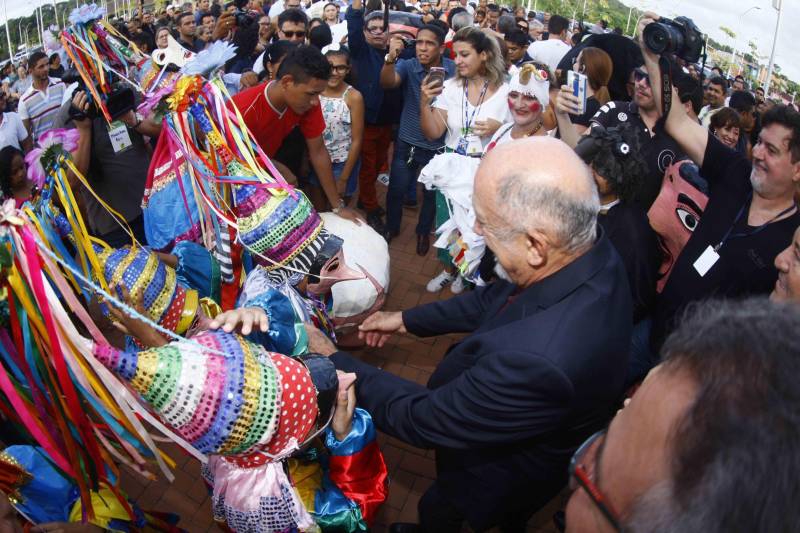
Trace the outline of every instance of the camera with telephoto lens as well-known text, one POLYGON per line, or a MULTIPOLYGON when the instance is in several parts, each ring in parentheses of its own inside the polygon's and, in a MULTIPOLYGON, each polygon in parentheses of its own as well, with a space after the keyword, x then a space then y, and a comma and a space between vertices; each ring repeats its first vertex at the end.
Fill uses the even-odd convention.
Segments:
MULTIPOLYGON (((135 95, 131 87, 123 82, 117 82, 112 84, 110 93, 105 100, 106 107, 113 121, 135 108, 135 95)), ((61 80, 68 86, 76 82, 77 85, 70 97, 70 101, 78 91, 84 91, 89 99, 90 104, 85 112, 71 104, 68 111, 68 115, 71 120, 83 120, 87 118, 94 119, 98 114, 99 110, 84 82, 76 69, 73 68, 66 71, 61 80)))
POLYGON ((235 25, 240 28, 247 28, 257 20, 244 8, 248 5, 248 0, 234 0, 234 4, 235 10, 233 14, 235 19, 235 25))
POLYGON ((693 21, 686 17, 678 17, 673 20, 661 16, 658 22, 653 22, 645 27, 643 33, 644 45, 653 52, 660 55, 672 54, 689 63, 695 63, 700 59, 704 44, 704 40, 702 34, 693 21))

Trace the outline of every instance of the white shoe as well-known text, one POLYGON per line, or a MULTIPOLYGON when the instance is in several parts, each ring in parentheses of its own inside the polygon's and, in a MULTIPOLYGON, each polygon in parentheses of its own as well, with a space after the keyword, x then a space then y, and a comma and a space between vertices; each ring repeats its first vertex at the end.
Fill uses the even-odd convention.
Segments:
POLYGON ((451 285, 450 289, 453 294, 460 294, 465 289, 466 283, 464 279, 459 274, 451 285))
POLYGON ((442 272, 427 283, 426 289, 428 292, 435 293, 441 291, 444 287, 453 282, 455 276, 451 274, 446 271, 442 271, 442 272))

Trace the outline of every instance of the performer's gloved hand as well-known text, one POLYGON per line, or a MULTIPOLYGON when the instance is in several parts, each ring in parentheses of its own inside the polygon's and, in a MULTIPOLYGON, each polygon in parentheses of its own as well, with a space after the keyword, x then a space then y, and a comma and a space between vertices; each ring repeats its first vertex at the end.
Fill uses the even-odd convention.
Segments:
POLYGON ((351 430, 356 401, 355 388, 356 375, 352 373, 346 373, 337 370, 337 374, 339 379, 339 385, 337 397, 336 409, 331 423, 331 427, 337 440, 341 441, 345 439, 351 430))
POLYGON ((256 307, 246 307, 232 310, 221 313, 214 318, 209 325, 210 329, 221 329, 228 333, 233 332, 236 328, 243 335, 249 335, 255 327, 262 332, 268 332, 269 322, 267 315, 263 309, 256 307))

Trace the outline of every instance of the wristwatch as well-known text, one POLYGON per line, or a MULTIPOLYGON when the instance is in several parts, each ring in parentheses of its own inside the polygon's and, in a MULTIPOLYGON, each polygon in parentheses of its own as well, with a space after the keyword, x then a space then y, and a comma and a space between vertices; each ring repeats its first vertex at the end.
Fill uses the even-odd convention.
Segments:
POLYGON ((384 63, 387 64, 394 64, 397 62, 397 58, 391 58, 391 53, 387 53, 384 58, 384 63))
POLYGON ((338 205, 332 209, 333 214, 337 214, 341 211, 340 210, 346 207, 345 201, 344 200, 340 198, 338 202, 338 205))

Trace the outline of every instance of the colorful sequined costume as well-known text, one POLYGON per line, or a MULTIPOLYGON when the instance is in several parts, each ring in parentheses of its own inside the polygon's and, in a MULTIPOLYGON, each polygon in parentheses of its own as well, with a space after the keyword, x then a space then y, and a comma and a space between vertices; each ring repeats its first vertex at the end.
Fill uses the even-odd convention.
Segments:
MULTIPOLYGON (((83 511, 77 486, 54 467, 43 448, 27 445, 12 445, 0 452, 0 490, 23 516, 35 524, 54 522, 82 522, 83 511)), ((178 516, 144 511, 131 501, 119 502, 113 492, 106 486, 101 485, 98 490, 90 493, 95 516, 91 523, 108 531, 126 533, 133 531, 152 531, 175 532, 184 531, 175 527, 178 516)))

